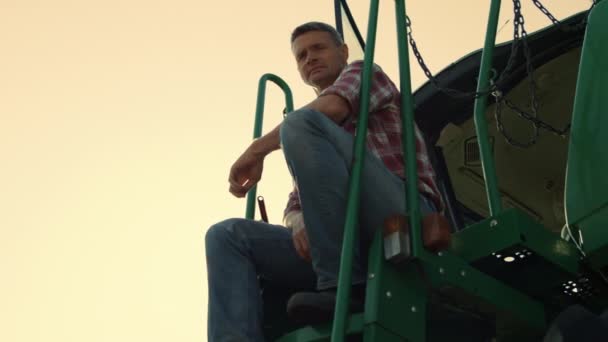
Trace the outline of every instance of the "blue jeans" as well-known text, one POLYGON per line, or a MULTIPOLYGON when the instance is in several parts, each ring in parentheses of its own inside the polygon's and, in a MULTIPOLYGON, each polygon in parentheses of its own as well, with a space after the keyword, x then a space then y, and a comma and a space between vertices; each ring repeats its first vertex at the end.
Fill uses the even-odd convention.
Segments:
MULTIPOLYGON (((299 186, 300 197, 307 233, 311 248, 312 264, 306 262, 297 255, 289 230, 283 227, 245 219, 230 219, 213 225, 208 231, 205 238, 209 288, 208 337, 210 342, 244 341, 264 341, 262 330, 262 306, 258 276, 277 287, 298 291, 316 289, 320 290, 336 287, 337 283, 348 192, 349 176, 354 138, 323 114, 312 110, 299 110, 288 115, 282 124, 280 133, 282 146, 289 169, 299 186)), ((405 182, 389 171, 379 159, 367 150, 362 176, 359 221, 360 243, 354 247, 353 284, 366 282, 367 248, 375 230, 381 227, 385 218, 393 214, 406 212, 405 193, 405 182)), ((421 212, 430 212, 435 210, 431 201, 421 196, 421 212)))

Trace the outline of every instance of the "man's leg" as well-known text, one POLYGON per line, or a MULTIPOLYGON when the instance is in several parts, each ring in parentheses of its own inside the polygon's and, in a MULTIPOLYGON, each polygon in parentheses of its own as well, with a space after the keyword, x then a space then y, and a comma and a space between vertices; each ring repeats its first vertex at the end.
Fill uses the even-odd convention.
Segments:
MULTIPOLYGON (((317 287, 321 290, 336 287, 338 275, 351 165, 354 140, 353 136, 346 132, 323 114, 312 110, 299 110, 288 115, 281 126, 281 141, 288 166, 298 185, 308 237, 311 244, 311 251, 313 266, 318 278, 317 287)), ((393 214, 406 212, 405 187, 403 180, 391 173, 380 160, 368 151, 366 157, 362 174, 360 212, 360 224, 363 237, 369 240, 375 230, 380 228, 385 218, 393 214)), ((366 282, 366 259, 356 244, 353 271, 353 284, 366 282)), ((421 210, 426 213, 433 210, 426 200, 421 202, 421 210)))
POLYGON ((314 289, 316 277, 310 264, 302 260, 296 253, 291 237, 291 232, 283 227, 245 219, 230 219, 214 225, 208 230, 205 237, 209 293, 208 316, 208 340, 212 342, 245 341, 264 341, 262 330, 262 306, 258 276, 282 288, 290 288, 297 291, 314 289))

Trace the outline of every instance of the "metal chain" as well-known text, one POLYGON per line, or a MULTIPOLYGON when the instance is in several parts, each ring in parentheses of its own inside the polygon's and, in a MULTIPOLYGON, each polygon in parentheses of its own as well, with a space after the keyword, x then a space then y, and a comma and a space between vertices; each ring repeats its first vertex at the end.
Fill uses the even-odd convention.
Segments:
MULTIPOLYGON (((496 109, 495 114, 497 127, 509 144, 524 148, 532 146, 537 142, 539 135, 539 129, 543 129, 563 137, 570 131, 570 123, 562 129, 558 129, 538 118, 538 111, 539 105, 536 93, 536 85, 530 49, 528 43, 524 17, 521 13, 521 0, 513 0, 514 8, 514 31, 510 54, 506 66, 494 82, 495 76, 490 81, 490 90, 479 92, 467 92, 460 90, 441 86, 426 64, 413 37, 412 24, 410 18, 406 15, 406 28, 409 44, 418 63, 429 81, 440 91, 455 99, 472 99, 491 94, 496 97, 496 109), (526 63, 526 68, 530 98, 530 113, 520 108, 510 100, 504 97, 499 87, 511 73, 516 61, 520 42, 523 46, 523 50, 526 63), (502 107, 503 103, 523 119, 532 123, 534 131, 533 136, 525 143, 514 140, 506 130, 502 121, 502 107)), ((535 5, 543 13, 556 25, 563 24, 554 17, 544 5, 538 0, 532 0, 535 5)), ((577 30, 586 25, 586 18, 572 27, 563 27, 565 31, 577 30)), ((596 5, 597 0, 593 0, 590 10, 596 5)))
MULTIPOLYGON (((558 129, 543 121, 538 118, 538 111, 539 105, 536 92, 537 88, 535 80, 530 49, 528 44, 527 33, 525 29, 525 20, 521 12, 521 5, 520 0, 513 0, 514 6, 514 39, 512 47, 512 53, 517 51, 517 46, 521 40, 526 62, 526 70, 528 77, 528 83, 530 98, 530 113, 520 108, 507 98, 503 97, 501 92, 495 92, 496 102, 496 108, 495 115, 497 127, 509 144, 519 147, 524 148, 530 147, 537 142, 541 128, 560 136, 564 137, 570 130, 570 123, 564 129, 558 129), (534 131, 533 136, 526 142, 522 142, 516 141, 506 130, 502 121, 502 106, 503 102, 521 118, 532 123, 534 131)), ((508 65, 505 70, 509 70, 512 66, 508 65)))
POLYGON ((550 19, 553 23, 554 24, 560 24, 560 21, 558 20, 549 12, 547 8, 545 8, 543 4, 541 4, 539 0, 532 0, 532 1, 537 8, 550 19))
POLYGON ((412 51, 419 65, 430 82, 440 91, 454 98, 459 99, 471 99, 491 93, 495 89, 491 89, 485 92, 478 93, 474 91, 468 92, 456 89, 444 87, 441 86, 438 81, 433 75, 430 70, 427 66, 421 54, 413 37, 412 31, 413 32, 410 18, 406 15, 406 30, 408 38, 409 43, 412 49, 412 51))
POLYGON ((575 24, 567 26, 561 26, 563 23, 556 19, 542 3, 538 0, 531 0, 537 8, 551 20, 554 25, 560 25, 563 31, 570 32, 579 30, 586 26, 589 13, 594 7, 597 3, 597 0, 592 0, 592 4, 587 11, 587 15, 579 22, 575 24))
MULTIPOLYGON (((539 127, 535 122, 537 118, 538 102, 536 98, 536 87, 533 75, 534 70, 531 64, 530 52, 527 42, 527 32, 525 29, 525 21, 521 11, 521 4, 519 0, 513 0, 514 6, 514 37, 512 46, 511 57, 516 54, 520 41, 523 43, 526 66, 526 70, 529 82, 531 114, 519 108, 512 102, 502 96, 502 92, 495 92, 496 99, 495 116, 497 128, 505 138, 509 144, 523 148, 529 147, 535 144, 540 134, 539 127), (502 103, 508 103, 509 108, 516 112, 519 116, 527 120, 533 119, 533 126, 534 132, 532 137, 526 142, 520 142, 514 139, 506 130, 502 121, 502 103)), ((510 59, 505 70, 510 71, 514 58, 510 59)))

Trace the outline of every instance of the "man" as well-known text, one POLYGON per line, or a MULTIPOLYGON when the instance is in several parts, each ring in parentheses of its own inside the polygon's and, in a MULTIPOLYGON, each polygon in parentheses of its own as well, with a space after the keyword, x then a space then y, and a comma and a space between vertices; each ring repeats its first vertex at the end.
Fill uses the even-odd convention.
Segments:
MULTIPOLYGON (((353 136, 359 111, 359 95, 362 61, 347 64, 348 49, 337 32, 327 24, 312 22, 300 26, 292 32, 291 45, 302 80, 315 89, 318 97, 307 105, 287 115, 286 119, 272 131, 251 144, 232 166, 229 178, 230 192, 237 197, 244 197, 249 189, 261 179, 264 157, 273 151, 282 148, 296 187, 290 195, 284 221, 286 227, 242 219, 230 219, 212 226, 206 234, 206 246, 209 286, 209 314, 208 329, 210 341, 263 341, 261 326, 262 307, 258 277, 276 287, 309 292, 295 294, 288 305, 289 315, 304 322, 313 317, 330 318, 335 300, 347 199, 349 174, 352 161, 353 136)), ((402 151, 399 92, 387 75, 375 65, 372 83, 366 157, 362 174, 360 225, 362 246, 356 246, 353 270, 353 299, 350 309, 361 310, 366 272, 366 251, 373 232, 381 226, 385 218, 393 214, 406 212, 404 170, 402 151)), ((442 204, 421 133, 416 128, 417 162, 422 212, 441 210, 442 204)))

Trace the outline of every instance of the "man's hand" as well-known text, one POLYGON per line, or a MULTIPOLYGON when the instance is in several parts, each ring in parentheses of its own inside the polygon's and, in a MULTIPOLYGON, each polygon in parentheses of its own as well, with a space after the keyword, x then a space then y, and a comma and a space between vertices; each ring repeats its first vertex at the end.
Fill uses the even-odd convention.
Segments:
POLYGON ((279 124, 271 131, 262 137, 253 141, 247 149, 235 162, 230 169, 229 180, 230 186, 229 190, 235 197, 244 197, 246 194, 261 178, 263 170, 263 162, 266 155, 280 148, 279 130, 281 125, 279 124))
POLYGON ((240 198, 245 196, 246 194, 261 178, 263 170, 263 166, 264 156, 253 152, 251 148, 248 148, 235 162, 230 169, 229 180, 230 186, 229 191, 235 196, 240 198))
POLYGON ((292 211, 287 214, 284 219, 285 226, 292 230, 292 237, 295 249, 300 257, 309 262, 311 262, 310 245, 307 237, 302 211, 292 211))

